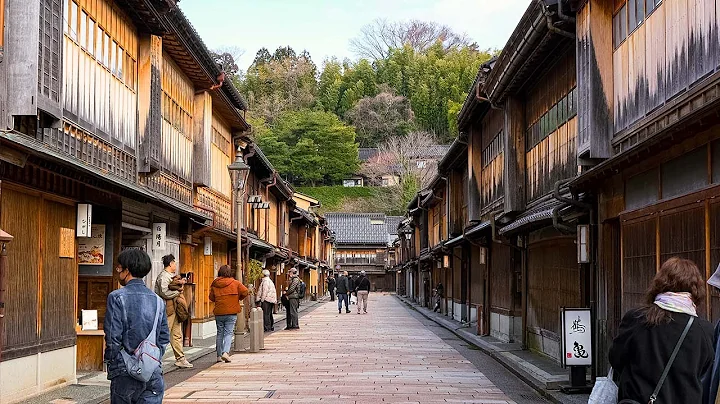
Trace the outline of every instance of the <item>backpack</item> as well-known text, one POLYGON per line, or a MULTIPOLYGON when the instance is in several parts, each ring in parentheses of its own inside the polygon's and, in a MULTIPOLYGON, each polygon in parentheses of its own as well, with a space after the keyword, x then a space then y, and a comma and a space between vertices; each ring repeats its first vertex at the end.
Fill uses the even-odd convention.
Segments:
POLYGON ((139 381, 148 382, 152 377, 155 371, 160 368, 162 359, 161 350, 156 343, 157 325, 160 318, 160 314, 164 307, 164 301, 159 297, 157 297, 157 304, 154 323, 149 335, 139 344, 132 354, 128 353, 123 349, 121 353, 127 369, 128 375, 139 381))
POLYGON ((298 289, 297 296, 298 294, 298 299, 303 299, 305 298, 306 290, 306 285, 304 281, 301 281, 298 289))

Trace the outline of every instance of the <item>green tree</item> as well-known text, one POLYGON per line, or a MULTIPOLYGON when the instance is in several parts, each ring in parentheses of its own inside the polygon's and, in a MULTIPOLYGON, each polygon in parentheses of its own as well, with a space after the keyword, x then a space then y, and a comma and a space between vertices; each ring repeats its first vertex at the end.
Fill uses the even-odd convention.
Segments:
POLYGON ((253 63, 249 68, 240 86, 241 91, 247 96, 250 110, 254 115, 263 117, 266 121, 271 122, 282 112, 314 107, 316 101, 317 87, 316 75, 317 68, 307 52, 297 54, 291 47, 280 47, 272 55, 265 47, 259 50, 253 63))
POLYGON ((262 131, 256 139, 258 143, 275 167, 293 183, 301 185, 334 184, 356 171, 358 167, 357 150, 359 146, 355 142, 355 129, 345 124, 333 113, 305 109, 297 111, 287 111, 278 116, 267 131, 262 131))

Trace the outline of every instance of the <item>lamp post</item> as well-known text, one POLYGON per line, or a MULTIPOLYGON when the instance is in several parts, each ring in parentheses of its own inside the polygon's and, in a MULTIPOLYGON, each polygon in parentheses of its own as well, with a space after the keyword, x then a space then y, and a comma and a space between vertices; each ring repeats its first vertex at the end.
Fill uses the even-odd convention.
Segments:
MULTIPOLYGON (((242 230, 244 222, 244 206, 245 185, 250 168, 244 161, 241 148, 237 147, 235 162, 227 166, 232 180, 233 173, 236 174, 235 184, 236 196, 237 218, 236 242, 237 260, 237 268, 235 277, 240 283, 244 281, 242 254, 242 230)), ((245 331, 245 321, 243 309, 238 315, 235 327, 234 351, 240 351, 244 349, 241 336, 245 331)))

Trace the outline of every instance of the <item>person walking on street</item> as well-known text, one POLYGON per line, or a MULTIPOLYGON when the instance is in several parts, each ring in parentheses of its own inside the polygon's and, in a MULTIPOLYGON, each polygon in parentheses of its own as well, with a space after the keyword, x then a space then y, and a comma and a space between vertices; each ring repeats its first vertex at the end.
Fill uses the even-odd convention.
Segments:
POLYGON ((330 296, 330 301, 334 301, 335 299, 335 293, 336 281, 333 275, 329 275, 328 279, 326 280, 327 286, 330 296))
POLYGON ((287 309, 286 322, 286 330, 300 329, 299 322, 298 311, 300 298, 299 295, 301 282, 298 276, 298 269, 293 267, 290 271, 290 283, 287 289, 284 293, 289 301, 287 309))
POLYGON ((441 311, 441 303, 444 291, 443 285, 439 281, 435 289, 435 305, 433 311, 433 312, 440 311, 441 311))
POLYGON ((263 312, 264 328, 264 332, 274 331, 274 323, 273 312, 275 305, 277 302, 277 293, 275 285, 271 279, 269 270, 266 269, 262 271, 263 276, 257 294, 257 301, 261 307, 263 312))
POLYGON ((357 285, 355 289, 357 297, 357 313, 360 314, 361 305, 365 314, 367 313, 367 306, 370 288, 371 288, 371 284, 369 280, 366 276, 364 271, 365 270, 361 271, 357 281, 357 285))
POLYGON ((242 283, 234 278, 236 273, 229 265, 222 265, 218 271, 218 277, 212 282, 209 296, 209 300, 215 303, 214 310, 217 331, 216 342, 217 362, 231 362, 229 355, 230 349, 238 314, 241 311, 240 302, 248 296, 249 291, 242 283))
POLYGON ((162 372, 162 364, 159 360, 149 381, 144 382, 129 375, 122 352, 133 353, 146 338, 155 330, 156 340, 152 341, 160 351, 160 358, 164 354, 166 346, 170 342, 167 318, 164 313, 164 301, 149 289, 142 280, 150 271, 152 266, 150 258, 144 251, 132 249, 121 252, 118 256, 118 265, 116 269, 120 283, 123 287, 108 294, 104 323, 105 344, 104 361, 107 366, 107 377, 110 381, 110 396, 111 404, 121 404, 134 403, 157 404, 162 403, 165 387, 162 372))
POLYGON ((348 295, 350 291, 347 271, 344 271, 338 278, 336 283, 336 287, 338 302, 338 308, 339 314, 342 313, 342 307, 343 301, 345 304, 346 313, 350 313, 349 306, 349 297, 348 295))
POLYGON ((660 389, 656 397, 662 403, 701 403, 703 396, 702 376, 712 367, 714 351, 712 340, 712 326, 708 321, 698 317, 696 304, 705 304, 705 282, 696 265, 690 260, 673 257, 664 262, 651 283, 645 298, 644 306, 628 311, 622 318, 619 329, 609 352, 609 361, 618 382, 618 401, 633 400, 641 403, 648 402, 659 385, 660 389), (677 359, 670 364, 666 378, 662 379, 663 373, 678 346, 677 359))
POLYGON ((182 322, 176 312, 175 304, 176 300, 182 293, 182 289, 178 290, 174 287, 171 288, 171 284, 176 284, 184 285, 186 279, 179 279, 175 274, 177 267, 176 261, 173 254, 168 254, 162 258, 164 269, 157 277, 155 285, 155 293, 165 300, 167 320, 171 335, 170 342, 176 360, 175 365, 180 368, 193 368, 192 364, 188 362, 183 351, 183 341, 182 322))
MULTIPOLYGON (((356 302, 353 302, 351 296, 353 293, 356 297, 358 295, 355 293, 356 285, 356 280, 354 276, 348 276, 348 285, 349 283, 348 290, 348 298, 350 299, 350 303, 352 304, 356 304, 356 302)), ((346 275, 347 277, 347 271, 345 271, 346 275)))

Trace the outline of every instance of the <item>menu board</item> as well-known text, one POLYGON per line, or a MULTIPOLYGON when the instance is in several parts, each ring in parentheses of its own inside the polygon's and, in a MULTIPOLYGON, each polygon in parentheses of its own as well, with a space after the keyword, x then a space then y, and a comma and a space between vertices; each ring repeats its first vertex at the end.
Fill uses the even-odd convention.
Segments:
POLYGON ((106 230, 104 224, 93 224, 91 227, 91 237, 82 237, 78 238, 78 264, 83 265, 97 265, 102 266, 105 262, 105 244, 106 230))

